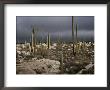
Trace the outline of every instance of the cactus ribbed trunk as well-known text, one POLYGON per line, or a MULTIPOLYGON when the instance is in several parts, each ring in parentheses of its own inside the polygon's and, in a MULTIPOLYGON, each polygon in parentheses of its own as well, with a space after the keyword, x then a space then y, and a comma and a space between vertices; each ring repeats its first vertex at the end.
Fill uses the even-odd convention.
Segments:
POLYGON ((72 37, 73 49, 73 56, 74 54, 74 27, 73 16, 72 17, 72 37))

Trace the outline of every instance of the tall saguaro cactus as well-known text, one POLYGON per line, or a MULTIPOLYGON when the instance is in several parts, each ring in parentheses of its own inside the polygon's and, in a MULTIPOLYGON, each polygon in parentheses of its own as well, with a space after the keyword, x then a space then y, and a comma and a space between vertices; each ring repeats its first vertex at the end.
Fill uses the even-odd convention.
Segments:
POLYGON ((57 43, 60 44, 61 40, 61 37, 59 32, 58 37, 57 43))
POLYGON ((73 19, 74 19, 72 15, 72 37, 73 49, 73 56, 74 54, 74 24, 73 19))
POLYGON ((32 42, 31 48, 32 46, 32 52, 34 56, 35 54, 35 31, 33 27, 32 34, 32 41, 31 44, 32 42))
POLYGON ((36 46, 35 45, 35 31, 33 27, 32 34, 32 47, 36 46))
POLYGON ((76 44, 77 42, 77 35, 78 25, 76 23, 76 44))
POLYGON ((61 56, 61 60, 60 64, 61 70, 61 75, 63 72, 63 51, 62 49, 61 56))
POLYGON ((76 26, 76 52, 78 51, 77 48, 78 50, 77 45, 77 23, 76 26))
POLYGON ((62 43, 61 40, 61 33, 59 33, 58 38, 58 50, 61 50, 62 43))
POLYGON ((35 42, 34 40, 35 44, 35 48, 36 46, 37 38, 36 37, 38 29, 37 31, 36 29, 35 34, 35 40, 34 38, 35 42))
POLYGON ((47 40, 47 44, 49 50, 50 48, 50 34, 48 33, 47 40))
POLYGON ((49 51, 50 47, 50 34, 48 32, 47 39, 47 46, 48 50, 47 48, 48 55, 48 59, 49 59, 50 49, 49 51))

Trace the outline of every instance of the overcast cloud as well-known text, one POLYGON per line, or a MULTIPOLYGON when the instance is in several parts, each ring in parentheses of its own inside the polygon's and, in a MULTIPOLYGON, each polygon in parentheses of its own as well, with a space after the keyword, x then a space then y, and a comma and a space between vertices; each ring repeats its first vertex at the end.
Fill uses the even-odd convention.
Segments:
MULTIPOLYGON (((17 41, 21 41, 28 40, 29 42, 31 35, 33 25, 36 31, 36 37, 39 41, 42 38, 46 39, 44 38, 46 37, 48 32, 49 32, 51 36, 51 40, 53 37, 53 40, 57 39, 58 35, 60 34, 63 40, 71 40, 72 21, 72 17, 70 16, 17 16, 16 19, 17 28, 16 26, 17 34, 17 41)), ((78 24, 78 36, 79 40, 84 39, 82 40, 87 40, 91 41, 92 40, 93 42, 94 38, 94 16, 74 16, 74 25, 78 24)), ((74 28, 75 30, 75 25, 74 28)))

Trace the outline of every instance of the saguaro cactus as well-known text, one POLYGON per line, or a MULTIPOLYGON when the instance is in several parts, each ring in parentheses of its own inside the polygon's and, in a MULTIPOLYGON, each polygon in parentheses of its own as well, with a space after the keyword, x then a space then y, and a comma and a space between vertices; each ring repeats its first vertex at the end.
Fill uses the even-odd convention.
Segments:
POLYGON ((47 40, 47 44, 49 50, 50 48, 50 34, 48 33, 47 40))
POLYGON ((60 44, 61 39, 60 34, 59 32, 58 37, 57 43, 60 44))
POLYGON ((58 50, 61 50, 62 48, 61 49, 62 45, 62 41, 61 40, 62 36, 61 38, 61 33, 59 33, 58 38, 57 45, 58 43, 57 47, 58 45, 58 50))
POLYGON ((31 54, 31 46, 29 42, 29 51, 31 54))
POLYGON ((63 72, 63 50, 61 53, 61 60, 60 64, 61 70, 61 75, 63 72))
POLYGON ((78 50, 77 45, 77 23, 76 26, 76 54, 78 50))
POLYGON ((38 43, 37 38, 38 31, 39 31, 37 27, 35 34, 36 35, 35 38, 35 47, 38 43))
POLYGON ((33 27, 32 34, 32 41, 31 39, 32 43, 31 41, 32 45, 31 46, 33 55, 35 56, 35 31, 33 27))
POLYGON ((76 23, 76 25, 76 44, 77 42, 77 33, 78 27, 76 23))
POLYGON ((72 17, 72 37, 73 49, 73 56, 74 54, 74 27, 73 16, 72 17))
POLYGON ((33 27, 32 34, 32 47, 34 47, 35 41, 35 32, 33 27))
POLYGON ((25 46, 27 43, 25 39, 25 41, 25 46))
POLYGON ((50 47, 50 34, 48 32, 47 39, 47 46, 48 50, 47 48, 48 56, 49 59, 50 49, 49 51, 50 47))

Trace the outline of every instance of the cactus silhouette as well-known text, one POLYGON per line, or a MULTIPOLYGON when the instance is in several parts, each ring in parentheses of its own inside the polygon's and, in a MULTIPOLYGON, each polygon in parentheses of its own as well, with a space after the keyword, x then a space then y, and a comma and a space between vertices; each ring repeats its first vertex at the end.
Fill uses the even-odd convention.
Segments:
POLYGON ((77 41, 77 32, 78 28, 77 30, 77 23, 76 26, 76 54, 78 50, 77 41))
POLYGON ((35 43, 35 32, 33 27, 32 34, 32 47, 34 47, 35 43))
POLYGON ((73 56, 75 52, 74 51, 74 24, 73 19, 74 19, 72 15, 72 37, 73 49, 73 56))
POLYGON ((48 32, 47 39, 47 44, 49 50, 50 48, 50 34, 48 32))
POLYGON ((31 41, 32 45, 32 47, 31 45, 33 55, 35 56, 35 31, 33 27, 32 32, 32 43, 31 41))
POLYGON ((50 49, 49 51, 50 47, 50 34, 48 32, 47 39, 47 46, 48 50, 47 48, 48 56, 49 59, 50 49))
POLYGON ((76 44, 77 42, 77 35, 78 25, 76 23, 76 44))

